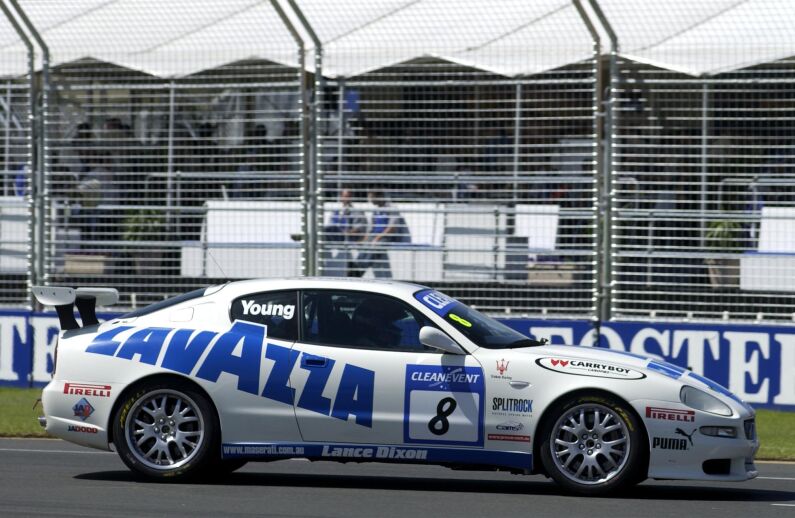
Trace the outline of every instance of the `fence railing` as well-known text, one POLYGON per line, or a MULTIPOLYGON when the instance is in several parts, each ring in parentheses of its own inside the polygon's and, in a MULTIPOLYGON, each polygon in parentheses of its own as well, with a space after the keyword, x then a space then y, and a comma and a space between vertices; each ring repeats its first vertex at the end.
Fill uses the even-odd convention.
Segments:
POLYGON ((792 101, 795 60, 784 59, 700 77, 660 67, 666 55, 640 31, 631 31, 614 1, 542 2, 483 10, 482 1, 457 2, 458 14, 442 23, 436 3, 423 8, 428 27, 447 27, 435 42, 409 37, 409 24, 382 25, 397 12, 363 12, 357 27, 329 24, 339 9, 327 3, 301 0, 249 5, 233 0, 198 6, 196 19, 174 17, 175 33, 112 46, 105 60, 87 58, 68 43, 69 26, 78 40, 92 27, 68 17, 44 24, 45 17, 86 7, 79 2, 46 0, 49 10, 22 0, 0 19, 0 39, 23 41, 12 19, 32 43, 48 41, 48 61, 36 45, 17 50, 18 71, 0 80, 0 305, 29 305, 31 283, 115 286, 122 292, 121 306, 133 307, 226 279, 304 275, 385 277, 431 285, 491 313, 600 320, 665 318, 792 322, 795 309, 795 197, 795 106, 792 101), (234 47, 218 38, 229 19, 238 30, 234 47), (623 35, 639 57, 636 61, 619 52, 623 35), (258 23, 279 36, 257 33, 258 23), (17 12, 30 14, 27 27, 17 12))

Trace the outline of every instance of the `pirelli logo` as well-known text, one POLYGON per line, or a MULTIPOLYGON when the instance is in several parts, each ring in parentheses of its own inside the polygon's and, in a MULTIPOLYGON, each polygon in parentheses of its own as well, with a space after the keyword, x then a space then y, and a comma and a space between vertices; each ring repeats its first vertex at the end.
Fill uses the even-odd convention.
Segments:
POLYGON ((73 383, 65 383, 64 388, 64 394, 99 397, 110 397, 111 393, 111 386, 108 385, 73 383))
POLYGON ((695 418, 695 412, 691 410, 686 410, 672 409, 653 407, 646 407, 646 417, 653 419, 684 422, 694 422, 695 418))

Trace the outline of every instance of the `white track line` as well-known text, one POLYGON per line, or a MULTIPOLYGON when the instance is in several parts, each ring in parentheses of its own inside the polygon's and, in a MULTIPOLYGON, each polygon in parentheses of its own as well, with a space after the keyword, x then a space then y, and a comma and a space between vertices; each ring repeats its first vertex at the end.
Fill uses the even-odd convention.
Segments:
POLYGON ((772 480, 782 480, 795 481, 795 478, 789 477, 771 477, 759 476, 755 478, 757 479, 772 480))
POLYGON ((113 452, 91 451, 81 451, 59 450, 32 449, 14 448, 0 448, 0 451, 13 452, 20 452, 43 453, 52 453, 75 454, 108 454, 113 452))
POLYGON ((795 504, 770 504, 773 506, 793 507, 795 507, 795 504))

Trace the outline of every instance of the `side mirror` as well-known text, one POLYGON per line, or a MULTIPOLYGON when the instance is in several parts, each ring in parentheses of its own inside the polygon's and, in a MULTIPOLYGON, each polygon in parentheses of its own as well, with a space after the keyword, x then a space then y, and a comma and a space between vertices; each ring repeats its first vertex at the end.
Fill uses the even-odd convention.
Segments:
POLYGON ((420 329, 419 337, 422 344, 429 347, 453 354, 466 354, 464 350, 453 340, 440 330, 430 326, 425 326, 420 329))

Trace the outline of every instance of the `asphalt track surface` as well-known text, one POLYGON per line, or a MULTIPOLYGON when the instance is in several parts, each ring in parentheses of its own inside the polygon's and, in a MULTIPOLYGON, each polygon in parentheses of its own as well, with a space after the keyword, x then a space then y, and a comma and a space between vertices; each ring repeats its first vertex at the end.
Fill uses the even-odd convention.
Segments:
POLYGON ((520 476, 501 473, 454 471, 442 467, 376 464, 344 464, 293 460, 270 463, 252 463, 219 481, 205 484, 170 484, 145 482, 130 473, 115 454, 86 449, 57 440, 0 439, 0 516, 111 516, 115 517, 184 516, 365 517, 467 518, 471 517, 508 518, 549 516, 564 517, 742 517, 795 517, 795 464, 758 463, 760 478, 742 483, 647 481, 620 498, 591 498, 567 496, 542 476, 520 476))

